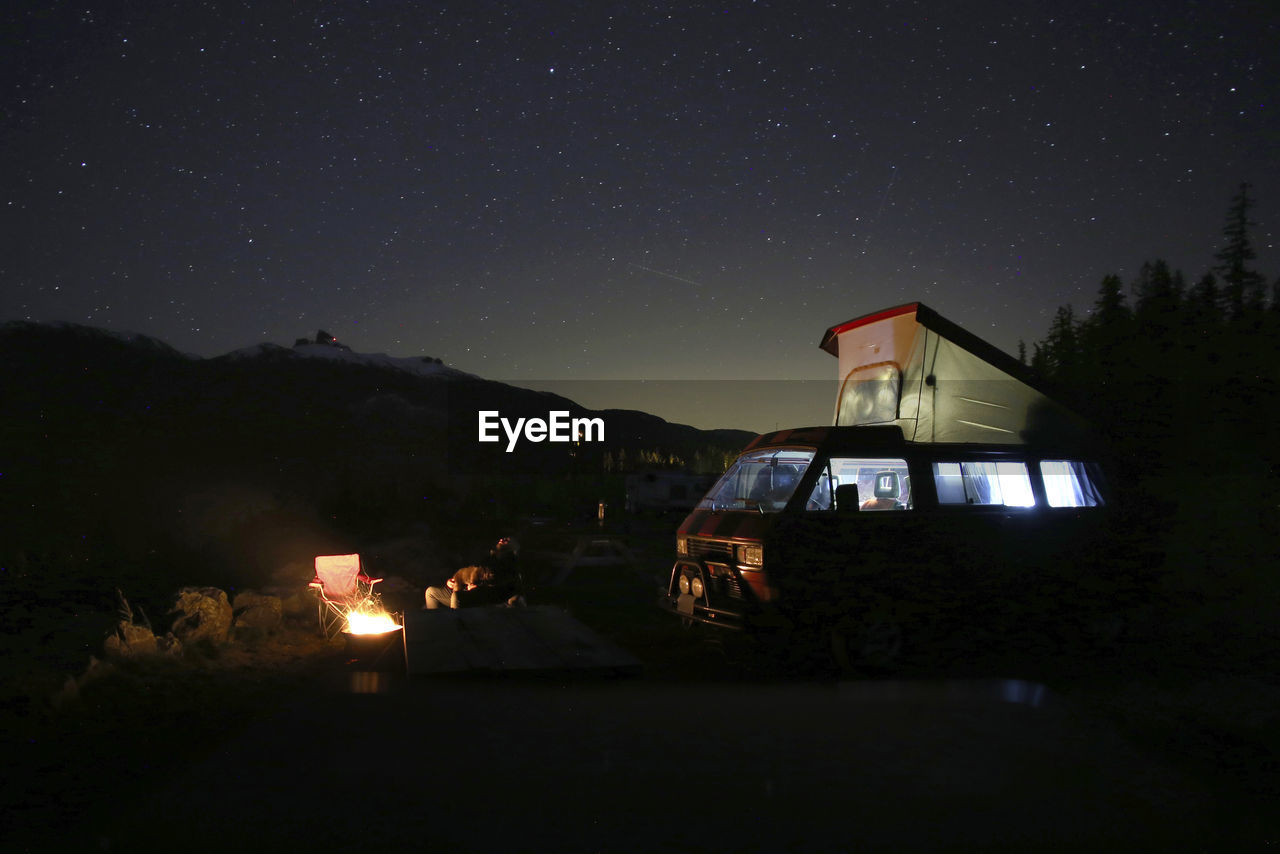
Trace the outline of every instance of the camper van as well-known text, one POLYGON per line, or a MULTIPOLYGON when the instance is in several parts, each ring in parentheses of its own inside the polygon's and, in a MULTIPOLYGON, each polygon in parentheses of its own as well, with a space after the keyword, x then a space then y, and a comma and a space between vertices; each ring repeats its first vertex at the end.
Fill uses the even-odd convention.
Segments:
POLYGON ((758 436, 681 523, 663 606, 684 621, 734 629, 779 627, 802 628, 831 639, 836 658, 888 664, 908 640, 1087 609, 1109 596, 1109 568, 1100 551, 1105 535, 1100 523, 1108 504, 1102 473, 1087 453, 1081 422, 1033 386, 1019 363, 916 302, 856 319, 827 330, 821 346, 842 361, 834 425, 785 430, 758 436))

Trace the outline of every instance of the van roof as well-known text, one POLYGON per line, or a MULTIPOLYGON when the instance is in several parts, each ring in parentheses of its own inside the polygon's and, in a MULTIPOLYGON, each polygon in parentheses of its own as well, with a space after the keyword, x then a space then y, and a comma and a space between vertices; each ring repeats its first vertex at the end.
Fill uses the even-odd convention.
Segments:
POLYGON ((838 390, 833 422, 841 426, 897 425, 911 443, 1053 444, 1085 441, 1091 430, 1083 420, 1045 393, 1027 366, 916 301, 867 314, 828 328, 819 347, 837 358, 838 390))

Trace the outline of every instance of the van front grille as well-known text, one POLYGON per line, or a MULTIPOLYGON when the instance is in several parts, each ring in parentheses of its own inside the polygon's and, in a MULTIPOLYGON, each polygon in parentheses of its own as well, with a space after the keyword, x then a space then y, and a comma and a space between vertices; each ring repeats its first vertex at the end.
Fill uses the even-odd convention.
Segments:
POLYGON ((728 560, 732 558, 732 544, 725 541, 710 539, 689 537, 687 540, 688 556, 701 558, 712 557, 718 557, 728 560))

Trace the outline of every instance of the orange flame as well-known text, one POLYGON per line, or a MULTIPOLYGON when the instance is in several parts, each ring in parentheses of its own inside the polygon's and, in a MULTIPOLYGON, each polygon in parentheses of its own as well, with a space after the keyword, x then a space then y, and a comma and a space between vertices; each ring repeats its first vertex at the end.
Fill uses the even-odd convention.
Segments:
POLYGON ((357 635, 378 634, 397 630, 402 627, 397 624, 389 613, 383 610, 374 611, 353 609, 346 614, 348 633, 357 635))

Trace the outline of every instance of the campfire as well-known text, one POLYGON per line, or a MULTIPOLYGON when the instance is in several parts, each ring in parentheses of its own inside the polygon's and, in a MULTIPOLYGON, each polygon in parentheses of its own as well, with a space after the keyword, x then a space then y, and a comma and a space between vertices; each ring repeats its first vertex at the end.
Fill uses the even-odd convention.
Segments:
POLYGON ((354 635, 376 635, 399 630, 401 627, 390 614, 377 605, 367 602, 348 611, 346 617, 346 633, 354 635))
MULTIPOLYGON (((403 672, 403 627, 392 614, 383 609, 377 599, 372 598, 346 611, 345 649, 349 665, 355 672, 374 671, 394 671, 403 672)), ((366 685, 361 692, 368 690, 366 685)))

